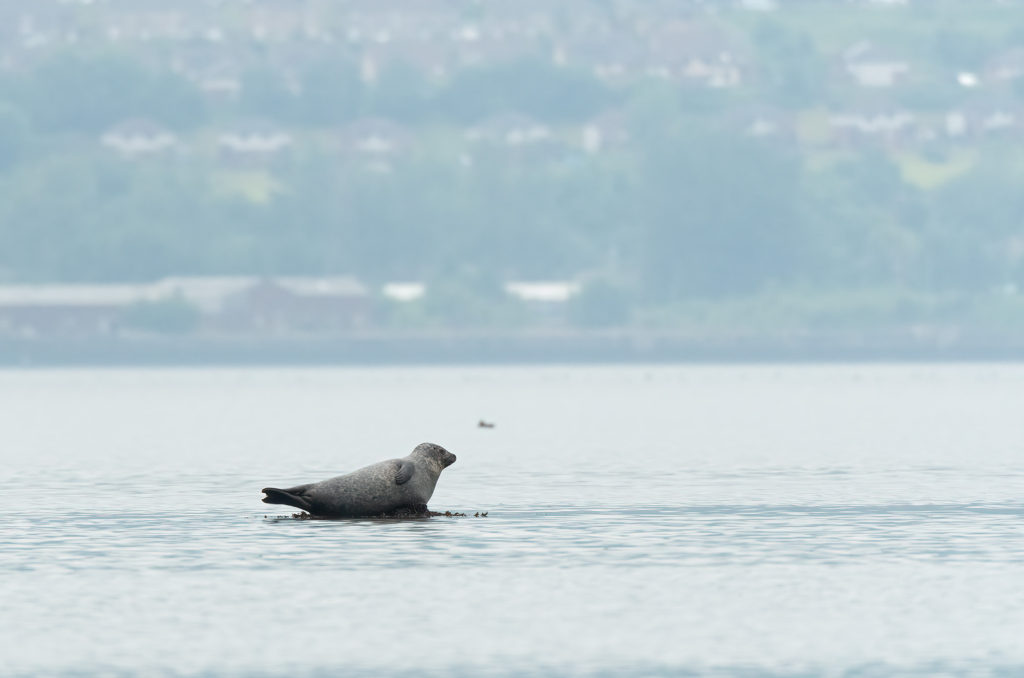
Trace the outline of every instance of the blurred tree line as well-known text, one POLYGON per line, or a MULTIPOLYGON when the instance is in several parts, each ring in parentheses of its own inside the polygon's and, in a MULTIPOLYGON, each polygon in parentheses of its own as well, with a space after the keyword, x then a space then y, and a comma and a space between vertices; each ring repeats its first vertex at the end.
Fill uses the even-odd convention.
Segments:
MULTIPOLYGON (((370 282, 425 279, 454 298, 493 300, 494 280, 581 278, 594 284, 574 310, 580 323, 619 324, 639 309, 791 291, 886 289, 936 295, 1012 290, 1024 283, 1024 165, 1012 145, 980 143, 968 172, 926 189, 910 181, 892 153, 866 147, 812 158, 789 138, 753 138, 727 124, 731 111, 758 100, 794 110, 828 96, 827 68, 806 37, 768 24, 753 36, 765 56, 757 91, 725 92, 658 84, 611 88, 586 74, 531 61, 470 69, 438 85, 407 65, 393 64, 368 85, 349 59, 323 59, 307 65, 292 88, 270 68, 245 73, 239 100, 214 105, 181 75, 141 65, 124 54, 59 55, 22 74, 0 76, 0 279, 11 281, 141 281, 169 274, 354 274, 370 282), (389 118, 429 133, 387 172, 374 172, 315 142, 297 143, 290 153, 255 171, 270 186, 254 199, 252 191, 225 190, 224 175, 239 174, 212 153, 194 152, 131 161, 118 157, 98 143, 100 133, 127 118, 150 118, 181 134, 194 136, 244 118, 267 118, 309 137, 370 115, 389 118), (577 126, 610 109, 624 110, 630 143, 593 154, 565 144, 544 152, 474 153, 469 163, 461 155, 465 126, 514 110, 554 126, 577 126)), ((940 35, 935 49, 974 60, 977 44, 940 35)))

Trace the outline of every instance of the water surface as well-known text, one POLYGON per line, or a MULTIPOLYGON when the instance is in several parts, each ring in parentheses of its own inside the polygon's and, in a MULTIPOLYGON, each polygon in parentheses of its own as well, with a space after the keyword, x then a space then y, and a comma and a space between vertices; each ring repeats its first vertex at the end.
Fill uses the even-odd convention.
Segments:
POLYGON ((0 371, 0 489, 4 510, 0 539, 0 675, 263 675, 324 676, 637 675, 844 676, 1021 675, 1024 671, 1024 366, 887 366, 618 367, 0 371), (289 509, 261 504, 259 488, 317 480, 408 451, 422 440, 442 443, 460 457, 442 476, 430 508, 466 512, 468 517, 405 521, 298 521, 281 518, 289 509), (496 429, 476 429, 480 417, 497 422, 496 429))

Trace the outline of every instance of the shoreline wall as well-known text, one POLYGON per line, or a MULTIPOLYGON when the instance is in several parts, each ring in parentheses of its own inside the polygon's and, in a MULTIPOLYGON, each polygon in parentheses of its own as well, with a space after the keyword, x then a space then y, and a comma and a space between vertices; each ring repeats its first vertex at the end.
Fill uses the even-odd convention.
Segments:
POLYGON ((349 365, 430 364, 716 362, 917 361, 1024 361, 1024 332, 969 331, 959 328, 899 329, 894 330, 838 331, 723 332, 709 333, 628 330, 584 331, 470 331, 362 332, 309 336, 124 336, 61 338, 0 338, 0 367, 156 365, 349 365))

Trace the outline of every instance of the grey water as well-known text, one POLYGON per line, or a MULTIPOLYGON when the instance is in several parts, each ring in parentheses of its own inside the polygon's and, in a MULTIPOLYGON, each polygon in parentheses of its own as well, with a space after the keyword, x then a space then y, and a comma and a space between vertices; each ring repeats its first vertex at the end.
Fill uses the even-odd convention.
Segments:
POLYGON ((0 676, 291 676, 1024 676, 1024 365, 935 365, 516 367, 0 371, 0 676), (469 514, 420 520, 299 521, 286 508, 261 504, 259 488, 318 480, 409 451, 422 440, 443 444, 460 458, 441 478, 430 508, 469 514))

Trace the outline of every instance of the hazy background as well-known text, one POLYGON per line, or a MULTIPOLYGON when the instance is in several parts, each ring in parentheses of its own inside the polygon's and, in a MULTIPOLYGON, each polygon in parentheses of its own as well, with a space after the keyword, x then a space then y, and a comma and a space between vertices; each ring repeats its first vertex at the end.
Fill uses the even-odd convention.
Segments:
MULTIPOLYGON (((867 329, 947 326, 1012 332, 1023 326, 1024 210, 1024 4, 1013 1, 817 1, 417 0, 382 2, 331 0, 3 0, 0 4, 0 283, 148 283, 170 276, 346 276, 364 287, 369 311, 349 325, 380 328, 619 327, 666 329, 867 329), (542 311, 502 287, 522 280, 558 283, 542 311), (413 282, 426 292, 410 302, 380 295, 383 285, 413 282)), ((120 326, 188 332, 198 326, 196 305, 187 293, 155 309, 121 308, 120 326)))
POLYGON ((325 676, 699 676, 868 678, 1024 675, 1024 434, 1018 405, 1024 384, 1024 1, 550 0, 0 0, 0 366, 37 365, 45 369, 0 369, 0 496, 6 501, 0 538, 0 676, 325 676), (457 453, 430 505, 468 515, 409 521, 305 521, 261 503, 259 487, 303 484, 404 454, 425 440, 457 453), (765 365, 395 365, 404 362, 636 362, 771 359, 765 365), (261 369, 81 369, 82 363, 260 363, 261 369), (849 358, 914 359, 914 364, 783 364, 849 358), (962 357, 1017 359, 1016 363, 924 364, 962 357))

